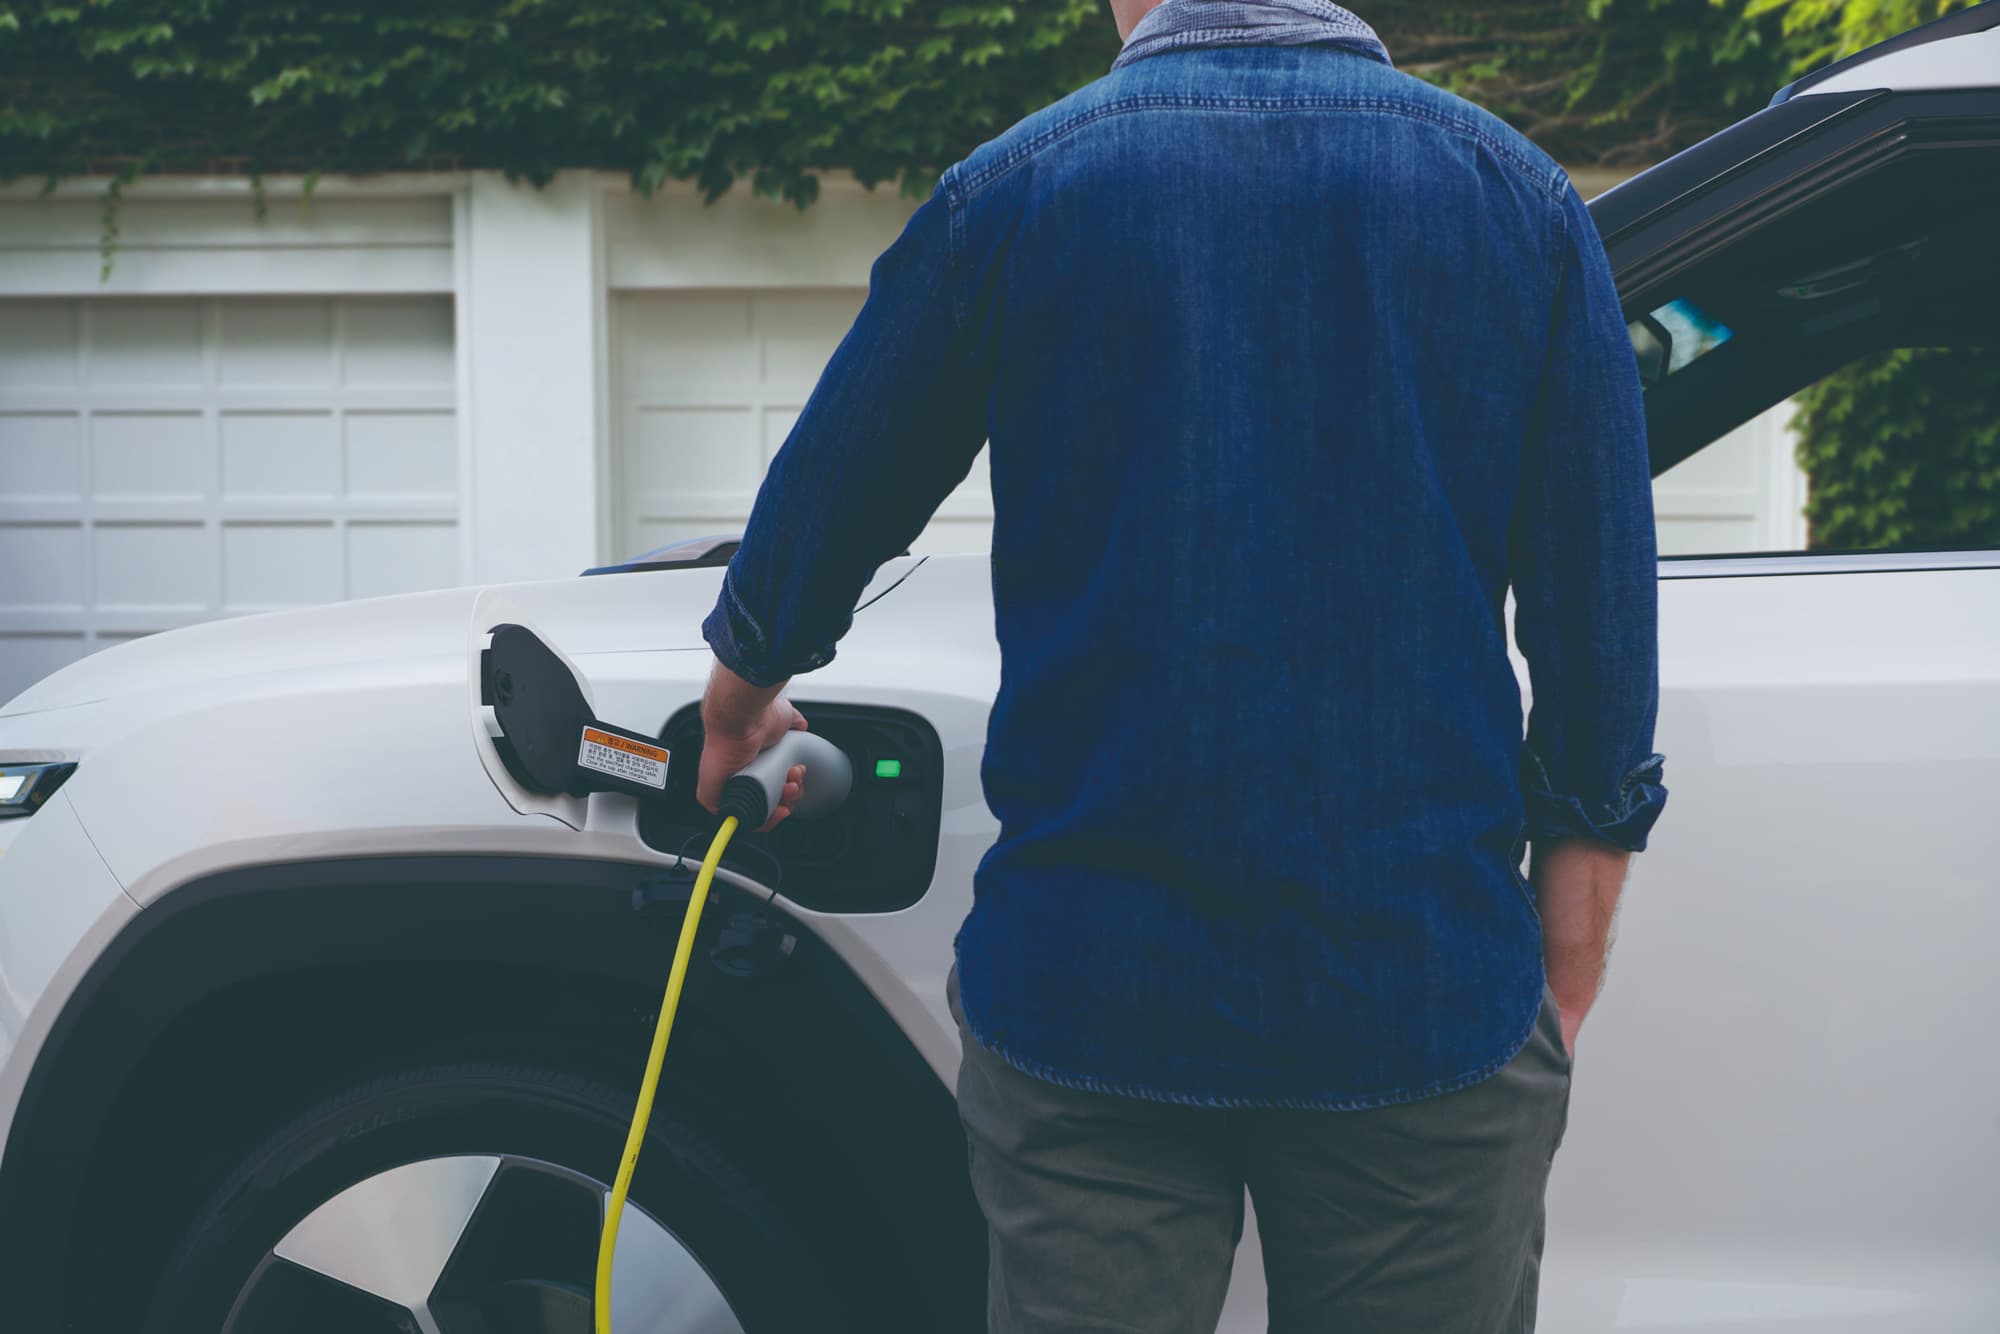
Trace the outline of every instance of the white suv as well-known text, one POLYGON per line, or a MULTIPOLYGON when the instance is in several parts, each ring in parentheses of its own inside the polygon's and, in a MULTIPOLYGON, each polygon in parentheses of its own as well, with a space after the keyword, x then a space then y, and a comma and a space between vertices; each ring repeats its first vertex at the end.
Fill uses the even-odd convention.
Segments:
MULTIPOLYGON (((0 1290, 7 1330, 584 1331, 598 1223, 688 882, 679 852, 699 853, 710 822, 691 802, 697 696, 710 659, 696 627, 716 594, 726 542, 595 578, 397 598, 203 625, 109 650, 54 674, 1 709, 0 948, 0 1290), (673 753, 666 799, 538 797, 513 784, 482 723, 481 646, 497 623, 532 624, 577 665, 601 718, 658 734, 673 753)), ((2000 552, 1953 550, 1663 560, 1660 749, 1672 758, 1674 808, 1634 875, 1610 988, 1590 1026, 1551 1196, 1542 1327, 1557 1334, 1623 1329, 1975 1331, 2000 1328, 1999 860, 1989 837, 2000 770, 2000 552)), ((857 794, 836 816, 737 841, 691 981, 616 1268, 619 1330, 970 1330, 980 1327, 984 1249, 950 1091, 958 1053, 941 988, 976 863, 995 831, 977 775, 998 664, 984 558, 899 559, 880 571, 837 661, 793 687, 804 713, 857 761, 857 794)), ((1991 341, 2000 321, 2000 4, 1968 9, 1794 85, 1764 110, 1594 202, 1643 367, 1656 468, 1664 470, 1822 374, 1875 349, 1991 341)), ((1239 1265, 1229 1329, 1256 1327, 1256 1264, 1239 1265)))

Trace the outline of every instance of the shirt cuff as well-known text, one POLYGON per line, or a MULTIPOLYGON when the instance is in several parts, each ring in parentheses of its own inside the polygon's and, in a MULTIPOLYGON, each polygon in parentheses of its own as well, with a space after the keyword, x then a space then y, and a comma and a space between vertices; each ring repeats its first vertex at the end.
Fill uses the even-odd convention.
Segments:
POLYGON ((723 665, 754 687, 768 687, 827 664, 836 654, 831 643, 787 662, 776 658, 767 635, 741 602, 733 587, 733 570, 726 573, 715 607, 701 626, 705 639, 723 665))
POLYGON ((1589 837, 1634 852, 1644 851, 1649 833, 1662 812, 1668 793, 1662 782, 1664 757, 1655 753, 1626 774, 1611 801, 1589 805, 1577 796, 1555 792, 1546 769, 1532 748, 1523 747, 1522 782, 1529 840, 1542 843, 1589 837))

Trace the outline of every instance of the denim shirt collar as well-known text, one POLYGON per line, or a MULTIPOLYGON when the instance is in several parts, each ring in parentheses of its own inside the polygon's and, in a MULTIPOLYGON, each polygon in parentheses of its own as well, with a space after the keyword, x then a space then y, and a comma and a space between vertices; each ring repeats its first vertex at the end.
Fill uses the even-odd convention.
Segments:
POLYGON ((1238 46, 1340 45, 1390 65, 1391 57, 1371 26, 1347 9, 1328 0, 1164 0, 1136 24, 1111 68, 1116 69, 1148 56, 1174 50, 1238 46))

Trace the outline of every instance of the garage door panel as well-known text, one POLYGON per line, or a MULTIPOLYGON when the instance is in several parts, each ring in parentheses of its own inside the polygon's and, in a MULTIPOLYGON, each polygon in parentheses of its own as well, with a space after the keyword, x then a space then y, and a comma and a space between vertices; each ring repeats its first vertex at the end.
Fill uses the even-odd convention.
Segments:
MULTIPOLYGON (((830 356, 862 307, 863 288, 624 293, 614 303, 612 332, 618 406, 612 480, 618 556, 632 555, 687 538, 742 530, 765 470, 794 427, 830 356)), ((991 501, 983 455, 966 484, 953 494, 913 550, 984 550, 990 543, 991 501)))
POLYGON ((1789 426, 1794 406, 1785 402, 1750 421, 1656 477, 1653 488, 1659 552, 1666 556, 1804 549, 1807 534, 1802 512, 1806 482, 1794 459, 1797 441, 1789 426))
POLYGON ((5 496, 8 500, 80 500, 84 490, 83 422, 80 413, 0 413, 0 478, 4 478, 5 496))
POLYGON ((334 305, 326 300, 249 300, 218 305, 220 383, 226 387, 271 385, 308 388, 327 388, 335 383, 334 305))
POLYGON ((665 497, 722 492, 736 494, 756 486, 764 467, 752 410, 744 407, 656 407, 639 410, 636 423, 637 484, 648 496, 665 497))
POLYGON ((205 380, 203 302, 175 300, 103 300, 77 304, 85 315, 84 363, 88 385, 108 388, 161 387, 198 385, 205 380))
POLYGON ((752 336, 749 304, 740 293, 686 293, 665 300, 633 299, 620 305, 618 365, 622 384, 641 392, 660 385, 675 388, 698 386, 704 380, 722 379, 753 383, 759 378, 759 353, 752 336))
POLYGON ((40 634, 23 632, 10 634, 0 633, 0 699, 10 699, 46 675, 84 655, 89 650, 82 634, 40 634))
POLYGON ((78 523, 29 521, 0 524, 0 607, 81 609, 85 603, 82 526, 78 523))
POLYGON ((223 607, 229 611, 250 611, 310 605, 337 600, 343 595, 343 566, 339 531, 332 522, 318 523, 226 523, 222 530, 223 607))
POLYGON ((90 557, 92 604, 110 610, 125 608, 197 612, 214 604, 214 582, 211 549, 203 524, 196 522, 160 523, 115 523, 93 525, 90 557))
POLYGON ((345 319, 342 339, 344 384, 360 386, 403 384, 450 386, 455 378, 453 311, 450 303, 429 298, 381 299, 343 305, 345 319))
POLYGON ((349 411, 344 417, 347 493, 354 497, 419 499, 449 504, 458 492, 458 443, 454 414, 442 411, 374 412, 349 411))
POLYGON ((0 302, 0 388, 29 387, 75 387, 79 377, 80 317, 74 303, 53 301, 0 302))
MULTIPOLYGON (((797 404, 764 408, 762 416, 763 428, 761 434, 760 463, 766 467, 779 450, 795 425, 803 410, 803 402, 797 404)), ((760 479, 763 468, 759 468, 760 479)))
POLYGON ((224 412, 220 418, 223 498, 234 500, 298 497, 333 498, 340 488, 340 462, 335 418, 331 412, 224 412))
POLYGON ((403 523, 353 522, 346 528, 347 550, 346 583, 349 597, 370 597, 426 590, 455 583, 460 558, 458 532, 454 524, 429 522, 403 523))
POLYGON ((459 462, 452 304, 447 298, 312 298, 0 300, 0 700, 70 658, 105 643, 218 615, 450 585, 462 578, 459 462))
POLYGON ((751 304, 754 332, 764 345, 764 377, 773 380, 804 380, 808 390, 859 313, 866 295, 858 291, 761 294, 751 304))
POLYGON ((208 419, 195 412, 159 413, 94 413, 89 420, 91 490, 103 499, 200 500, 210 493, 213 464, 212 428, 208 419))

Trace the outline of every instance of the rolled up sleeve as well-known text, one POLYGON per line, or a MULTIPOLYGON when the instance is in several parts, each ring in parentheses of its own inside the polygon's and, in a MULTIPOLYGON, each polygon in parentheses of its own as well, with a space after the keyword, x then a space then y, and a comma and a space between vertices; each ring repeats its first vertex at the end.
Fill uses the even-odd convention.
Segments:
POLYGON ((702 633, 722 663, 752 685, 769 686, 831 662, 861 592, 880 564, 908 548, 946 496, 968 473, 985 436, 986 379, 964 330, 948 186, 942 183, 873 266, 867 301, 830 360, 763 480, 743 537, 702 633))
POLYGON ((1560 209, 1559 271, 1541 399, 1527 446, 1510 553, 1516 640, 1529 665, 1532 698, 1520 774, 1528 839, 1541 842, 1589 838, 1640 851, 1665 805, 1664 758, 1652 749, 1658 699, 1657 566, 1649 466, 1641 389, 1615 285, 1597 233, 1580 199, 1570 188, 1560 209))
POLYGON ((816 669, 832 659, 835 649, 831 642, 785 659, 774 650, 773 642, 744 605, 734 586, 734 569, 726 571, 716 605, 702 626, 704 636, 721 663, 754 687, 777 685, 793 676, 816 669))
POLYGON ((1523 788, 1528 814, 1528 834, 1531 840, 1545 843, 1571 838, 1593 838, 1632 851, 1644 850, 1649 833, 1664 807, 1667 792, 1663 783, 1664 757, 1656 752, 1625 775, 1610 798, 1590 806, 1580 796, 1558 790, 1531 745, 1525 752, 1523 788))

